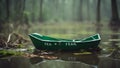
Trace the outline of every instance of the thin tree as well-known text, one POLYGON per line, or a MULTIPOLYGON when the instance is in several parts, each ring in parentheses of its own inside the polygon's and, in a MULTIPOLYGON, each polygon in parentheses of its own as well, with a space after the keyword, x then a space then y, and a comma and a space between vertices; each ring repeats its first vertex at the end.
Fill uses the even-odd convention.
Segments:
POLYGON ((10 4, 9 6, 10 3, 9 0, 6 0, 6 19, 8 23, 9 21, 10 13, 9 8, 10 4))
POLYGON ((34 0, 32 0, 32 22, 36 21, 35 20, 35 7, 36 1, 34 0))
POLYGON ((23 0, 22 3, 23 3, 22 6, 22 20, 23 20, 25 13, 24 15, 25 8, 25 4, 26 0, 23 0))
MULTIPOLYGON (((120 23, 119 18, 117 6, 117 4, 116 0, 111 0, 111 7, 112 15, 111 20, 109 26, 113 33, 117 33, 119 30, 120 23)), ((118 55, 120 55, 119 51, 120 49, 117 44, 119 42, 115 41, 112 41, 111 43, 112 45, 115 49, 111 55, 111 57, 118 58, 118 55)), ((111 37, 113 39, 118 39, 119 37, 119 35, 117 34, 112 34, 111 37)))
POLYGON ((63 0, 62 3, 62 17, 64 21, 65 19, 65 9, 66 3, 65 5, 65 0, 63 0), (63 6, 64 6, 64 7, 63 8, 63 6))
POLYGON ((3 17, 4 19, 3 15, 4 13, 2 12, 6 9, 3 9, 3 6, 4 4, 3 0, 0 0, 0 33, 2 33, 4 25, 4 21, 3 17))
POLYGON ((111 0, 111 7, 112 15, 110 25, 109 25, 112 31, 117 32, 118 32, 120 23, 119 22, 119 18, 118 9, 117 5, 116 0, 111 0))
POLYGON ((98 0, 97 4, 97 8, 96 21, 97 21, 96 26, 96 32, 99 33, 100 33, 101 29, 101 25, 100 21, 101 19, 100 12, 101 0, 98 0))
POLYGON ((23 18, 25 6, 25 0, 14 0, 15 4, 14 2, 14 15, 15 13, 14 20, 16 22, 21 22, 23 18))
POLYGON ((10 4, 9 6, 10 2, 9 0, 4 0, 6 1, 2 0, 0 2, 0 33, 4 33, 3 34, 9 33, 10 32, 6 32, 10 30, 5 28, 8 28, 9 17, 10 15, 9 16, 10 13, 9 8, 10 4))
POLYGON ((83 17, 82 13, 83 5, 82 6, 83 0, 80 0, 80 8, 79 12, 80 10, 79 15, 80 13, 79 17, 79 21, 83 21, 83 17))
POLYGON ((86 0, 87 4, 87 17, 88 15, 87 20, 90 21, 90 1, 88 0, 86 0))
POLYGON ((40 16, 39 21, 42 22, 43 22, 43 0, 40 0, 40 16))
POLYGON ((75 9, 76 5, 76 0, 73 0, 72 5, 72 10, 73 8, 72 13, 72 17, 74 21, 75 19, 75 15, 76 7, 75 9))
MULTIPOLYGON (((117 33, 119 31, 120 25, 119 17, 117 5, 117 1, 116 3, 117 0, 111 0, 111 7, 112 15, 111 20, 109 24, 109 26, 113 33, 117 33)), ((119 36, 116 34, 112 34, 111 37, 113 39, 118 39, 119 36)), ((119 47, 115 44, 118 42, 114 41, 112 43, 113 47, 117 48, 119 47)))

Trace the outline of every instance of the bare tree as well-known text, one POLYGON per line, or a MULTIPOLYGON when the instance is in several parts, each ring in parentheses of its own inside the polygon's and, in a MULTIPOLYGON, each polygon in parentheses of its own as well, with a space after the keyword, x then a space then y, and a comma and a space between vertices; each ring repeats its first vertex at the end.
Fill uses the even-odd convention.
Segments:
POLYGON ((36 2, 35 0, 32 0, 32 22, 36 21, 35 20, 35 12, 34 14, 35 10, 35 6, 36 2))
POLYGON ((112 14, 111 21, 109 25, 112 31, 117 32, 118 32, 120 24, 119 21, 119 17, 117 5, 116 0, 111 0, 111 8, 112 14))
MULTIPOLYGON (((111 0, 111 9, 112 15, 111 20, 109 24, 109 26, 112 32, 114 33, 118 33, 118 32, 120 28, 119 25, 120 27, 120 22, 119 17, 117 5, 117 0, 111 0)), ((113 47, 114 49, 115 47, 115 49, 110 56, 116 58, 118 58, 120 54, 120 51, 119 53, 120 49, 117 44, 119 42, 113 39, 118 39, 119 37, 119 35, 117 34, 111 34, 111 39, 112 39, 111 43, 113 47)))
POLYGON ((101 18, 100 13, 102 12, 100 12, 101 0, 98 0, 97 4, 97 8, 96 21, 97 21, 96 26, 96 32, 99 33, 101 32, 101 23, 100 22, 101 18))
POLYGON ((40 0, 40 16, 39 21, 42 22, 43 22, 43 0, 40 0))
POLYGON ((6 0, 6 15, 7 13, 6 18, 7 22, 9 22, 10 12, 9 10, 10 2, 9 0, 6 0))
POLYGON ((87 20, 90 21, 90 3, 89 2, 91 1, 87 0, 86 0, 87 4, 87 17, 88 15, 87 20))
MULTIPOLYGON (((117 2, 116 1, 118 0, 111 0, 111 7, 112 15, 111 20, 109 24, 109 26, 113 33, 117 33, 118 32, 120 27, 119 14, 118 13, 117 2)), ((111 37, 113 39, 118 39, 120 37, 116 34, 112 34, 111 37)), ((117 44, 116 46, 117 41, 112 41, 112 43, 113 47, 118 48, 117 44)))
POLYGON ((80 0, 80 4, 79 13, 79 21, 83 21, 82 8, 83 10, 83 0, 80 0))

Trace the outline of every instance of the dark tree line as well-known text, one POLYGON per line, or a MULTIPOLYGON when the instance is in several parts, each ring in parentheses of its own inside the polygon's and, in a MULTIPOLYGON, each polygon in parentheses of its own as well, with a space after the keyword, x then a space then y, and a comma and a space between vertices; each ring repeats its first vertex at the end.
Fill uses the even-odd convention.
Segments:
MULTIPOLYGON (((105 0, 98 0, 98 2, 97 4, 97 1, 95 0, 90 0, 92 1, 88 0, 50 0, 52 1, 46 0, 35 0, 37 1, 31 0, 18 0, 20 1, 14 0, 10 0, 12 1, 6 0, 1 0, 1 8, 3 12, 5 18, 3 19, 9 19, 9 21, 21 21, 23 20, 25 15, 28 15, 30 20, 32 21, 36 21, 36 17, 39 21, 39 22, 54 18, 57 17, 55 18, 66 20, 64 19, 71 20, 71 18, 73 18, 72 20, 77 20, 81 21, 84 20, 88 20, 93 19, 91 18, 96 17, 96 12, 95 14, 96 10, 98 13, 97 13, 98 15, 107 14, 104 16, 110 15, 112 15, 107 13, 108 11, 107 12, 108 7, 111 7, 107 5, 104 4, 110 4, 106 2, 110 2, 110 0, 104 1, 105 0), (104 10, 105 8, 106 12, 99 14, 99 11, 100 11, 104 11, 103 8, 104 10), (101 6, 105 6, 103 7, 101 7, 99 6, 101 6), (99 3, 103 4, 101 5, 99 3), (100 10, 99 9, 99 7, 101 8, 100 9, 100 10), (97 6, 97 11, 96 9, 97 6), (100 3, 99 1, 100 1, 101 1, 100 3), (5 6, 2 6, 3 5, 5 6)), ((106 19, 105 18, 101 16, 102 18, 102 19, 106 19)), ((98 17, 101 17, 99 16, 97 16, 97 19, 98 21, 98 17)), ((120 2, 118 0, 116 1, 120 2)))
POLYGON ((26 21, 25 19, 26 19, 24 14, 25 6, 25 0, 10 0, 12 1, 8 0, 0 0, 0 33, 8 33, 9 35, 9 32, 12 32, 11 28, 15 27, 15 28, 19 26, 20 25, 22 25, 27 22, 26 21))
MULTIPOLYGON (((100 22, 102 17, 101 15, 101 11, 105 11, 100 9, 105 9, 101 7, 101 3, 103 3, 103 0, 72 0, 50 0, 52 1, 46 0, 29 0, 29 3, 28 0, 0 0, 0 30, 1 28, 0 32, 4 31, 4 28, 8 27, 10 25, 7 23, 11 23, 17 26, 24 24, 28 24, 29 20, 31 19, 32 22, 35 22, 37 18, 39 21, 40 22, 44 22, 45 20, 52 19, 58 21, 61 17, 61 19, 66 20, 66 19, 71 20, 71 19, 75 21, 75 20, 79 21, 83 21, 84 20, 89 19, 89 22, 96 14, 97 27, 96 31, 100 32, 101 28, 100 30, 101 25, 100 22), (83 8, 86 7, 87 7, 87 9, 83 8), (94 13, 94 14, 95 15, 91 14, 92 13, 94 13), (98 12, 96 13, 93 12, 98 12)), ((111 21, 109 25, 112 31, 113 31, 117 32, 119 29, 119 18, 118 9, 116 1, 120 2, 120 1, 116 0, 108 0, 111 1, 111 6, 108 7, 111 7, 111 21)), ((108 4, 107 1, 104 0, 104 2, 108 4)), ((107 12, 106 13, 107 15, 107 12)))

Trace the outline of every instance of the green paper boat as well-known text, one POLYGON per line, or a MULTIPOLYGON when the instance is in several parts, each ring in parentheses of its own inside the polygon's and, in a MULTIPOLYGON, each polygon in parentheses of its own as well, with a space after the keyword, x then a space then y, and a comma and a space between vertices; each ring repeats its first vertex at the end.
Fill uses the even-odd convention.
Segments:
POLYGON ((31 38, 33 45, 34 43, 35 48, 41 50, 72 50, 70 51, 75 50, 85 49, 86 50, 93 49, 93 50, 98 48, 98 44, 99 44, 101 39, 99 34, 96 34, 92 36, 85 38, 79 40, 79 39, 74 40, 66 39, 53 38, 53 37, 46 36, 36 33, 31 33, 33 34, 29 34, 30 40, 31 38))

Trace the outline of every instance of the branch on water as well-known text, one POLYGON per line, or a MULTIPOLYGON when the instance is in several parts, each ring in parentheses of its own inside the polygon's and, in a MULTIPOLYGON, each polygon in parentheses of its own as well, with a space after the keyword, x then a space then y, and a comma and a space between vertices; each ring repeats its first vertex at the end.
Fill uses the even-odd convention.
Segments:
POLYGON ((0 47, 5 48, 11 48, 18 47, 24 44, 29 42, 29 40, 24 38, 22 35, 15 33, 10 33, 8 36, 7 41, 3 40, 5 39, 0 39, 0 47))

